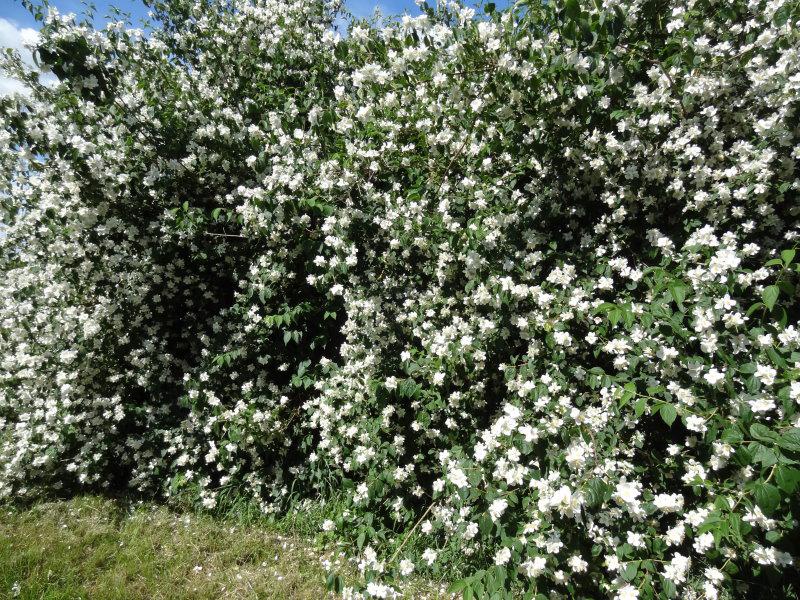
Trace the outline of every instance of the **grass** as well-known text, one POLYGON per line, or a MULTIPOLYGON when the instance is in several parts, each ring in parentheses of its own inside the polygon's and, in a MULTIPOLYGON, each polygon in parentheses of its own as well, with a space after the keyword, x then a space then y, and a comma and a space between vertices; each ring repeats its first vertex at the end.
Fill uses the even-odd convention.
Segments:
MULTIPOLYGON (((332 557, 315 546, 313 538, 335 503, 305 505, 273 521, 238 495, 223 496, 216 514, 196 513, 178 501, 179 512, 155 503, 136 503, 96 496, 82 496, 67 500, 44 502, 28 507, 0 504, 0 599, 41 600, 198 600, 206 599, 319 600, 333 597, 324 590, 326 574, 321 561, 332 557)), ((404 597, 415 600, 441 600, 453 597, 443 592, 447 584, 419 578, 408 582, 404 597)), ((338 574, 353 573, 353 568, 340 556, 334 560, 338 574)))
POLYGON ((324 587, 325 574, 320 561, 322 555, 308 540, 264 523, 242 524, 193 513, 177 514, 162 506, 144 503, 129 505, 111 499, 90 496, 64 501, 42 503, 29 508, 0 507, 0 598, 48 600, 105 600, 230 599, 319 600, 327 597, 324 587))

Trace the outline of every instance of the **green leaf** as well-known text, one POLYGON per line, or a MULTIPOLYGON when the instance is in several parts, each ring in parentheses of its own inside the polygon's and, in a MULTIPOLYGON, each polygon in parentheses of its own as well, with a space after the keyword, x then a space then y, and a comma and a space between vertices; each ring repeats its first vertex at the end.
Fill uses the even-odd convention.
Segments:
POLYGON ((766 515, 771 515, 780 503, 781 498, 779 490, 771 484, 763 482, 758 482, 755 486, 754 490, 755 500, 758 505, 766 515))
POLYGON ((772 347, 768 347, 766 350, 769 357, 773 364, 777 367, 783 369, 787 369, 789 367, 785 359, 772 347))
POLYGON ((645 411, 647 406, 646 399, 644 398, 639 398, 634 404, 634 412, 636 417, 640 417, 645 411))
POLYGON ((790 297, 794 296, 795 292, 795 288, 793 284, 787 280, 779 280, 776 284, 782 293, 790 297))
POLYGON ((565 13, 568 18, 572 20, 578 20, 581 14, 581 9, 579 0, 566 0, 565 5, 565 13))
POLYGON ((751 452, 743 445, 739 445, 734 452, 732 457, 734 462, 738 465, 743 467, 749 465, 753 462, 753 456, 751 452))
POLYGON ((735 444, 740 442, 743 440, 743 436, 742 432, 738 429, 733 427, 728 427, 722 432, 721 436, 721 440, 726 443, 735 444))
POLYGON ((604 302, 599 305, 594 310, 595 314, 602 312, 607 312, 614 308, 615 308, 615 304, 607 302, 604 302))
POLYGON ((609 485, 599 478, 594 478, 587 485, 585 491, 586 500, 589 507, 594 508, 598 508, 611 496, 611 489, 609 485))
POLYGON ((342 592, 344 587, 344 582, 342 577, 337 575, 334 573, 330 573, 327 578, 326 583, 326 588, 330 591, 337 593, 337 594, 342 592))
POLYGON ((754 443, 754 453, 753 455, 754 461, 760 463, 763 468, 769 467, 777 463, 779 458, 777 452, 773 449, 758 443, 754 443))
POLYGON ((484 535, 488 535, 491 530, 493 526, 493 522, 489 514, 485 513, 479 520, 479 524, 480 532, 484 535))
POLYGON ((677 416, 677 412, 675 408, 672 404, 663 404, 660 409, 659 412, 662 419, 667 425, 671 427, 677 416))
POLYGON ((774 285, 766 287, 762 293, 762 299, 765 306, 771 311, 773 308, 779 296, 780 292, 779 286, 774 285))
POLYGON ((624 568, 621 573, 621 575, 626 581, 630 582, 635 579, 639 569, 640 561, 635 560, 628 563, 624 568))
POLYGON ((683 283, 679 282, 673 282, 669 284, 669 291, 671 296, 678 306, 682 308, 683 307, 683 303, 686 297, 686 287, 683 283))
POLYGON ((632 382, 627 382, 624 386, 624 390, 620 398, 619 403, 620 407, 624 406, 635 396, 636 392, 636 385, 632 382))
POLYGON ((792 428, 781 434, 777 441, 777 445, 783 449, 793 452, 800 452, 800 428, 792 428))
POLYGON ((771 444, 775 443, 777 441, 778 435, 770 429, 762 424, 757 423, 750 426, 750 433, 753 439, 771 444))
POLYGON ((794 249, 790 249, 781 251, 781 258, 786 266, 787 266, 791 263, 795 256, 796 252, 794 249))
POLYGON ((448 593, 453 594, 461 593, 470 583, 470 578, 465 578, 452 583, 448 589, 448 593))
POLYGON ((661 576, 662 589, 667 598, 674 598, 677 594, 677 588, 675 584, 671 580, 661 576))
POLYGON ((779 465, 776 467, 775 478, 779 488, 788 494, 794 493, 800 482, 800 470, 784 465, 779 465))

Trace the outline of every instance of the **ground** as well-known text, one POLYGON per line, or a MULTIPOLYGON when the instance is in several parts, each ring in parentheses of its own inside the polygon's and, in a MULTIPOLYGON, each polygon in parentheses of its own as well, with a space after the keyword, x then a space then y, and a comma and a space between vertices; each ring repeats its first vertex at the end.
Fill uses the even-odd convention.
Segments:
POLYGON ((325 575, 320 560, 321 555, 307 539, 258 524, 239 525, 205 515, 175 513, 162 506, 142 503, 132 505, 100 497, 82 497, 66 501, 41 503, 26 509, 4 506, 0 515, 0 598, 51 600, 102 600, 229 599, 320 600, 326 597, 324 587, 325 575))

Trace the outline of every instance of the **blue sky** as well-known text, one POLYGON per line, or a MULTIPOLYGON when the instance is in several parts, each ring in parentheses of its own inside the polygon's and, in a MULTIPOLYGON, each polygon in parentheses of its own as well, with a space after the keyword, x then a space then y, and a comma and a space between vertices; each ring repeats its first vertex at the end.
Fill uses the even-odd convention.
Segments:
MULTIPOLYGON (((401 14, 406 10, 411 14, 418 14, 419 11, 413 0, 345 0, 349 10, 358 16, 367 16, 372 13, 376 5, 380 7, 381 11, 384 15, 401 14)), ((18 0, 0 0, 0 18, 4 18, 20 26, 35 26, 34 21, 23 7, 18 0)), ((113 5, 135 16, 142 16, 146 15, 146 9, 140 0, 95 0, 94 3, 97 8, 97 15, 102 16, 108 13, 108 8, 113 5)), ((82 13, 84 6, 83 0, 50 0, 51 5, 55 6, 63 13, 73 12, 82 13)), ((508 4, 506 2, 494 0, 498 6, 508 4)))

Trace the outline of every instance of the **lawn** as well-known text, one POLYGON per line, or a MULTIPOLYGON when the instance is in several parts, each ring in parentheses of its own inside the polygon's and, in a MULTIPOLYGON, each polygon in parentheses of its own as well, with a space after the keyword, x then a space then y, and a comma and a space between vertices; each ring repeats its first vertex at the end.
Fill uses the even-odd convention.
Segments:
POLYGON ((308 540, 262 524, 240 524, 199 514, 177 514, 164 507, 152 504, 129 505, 113 500, 91 496, 65 501, 43 503, 26 509, 4 506, 0 515, 0 598, 67 600, 205 599, 210 598, 319 600, 326 597, 321 554, 308 540))

